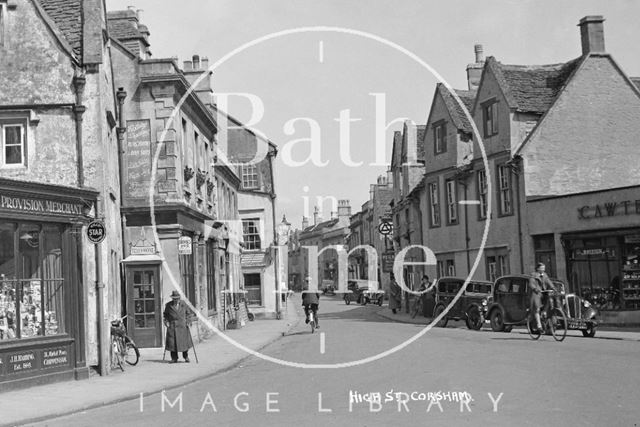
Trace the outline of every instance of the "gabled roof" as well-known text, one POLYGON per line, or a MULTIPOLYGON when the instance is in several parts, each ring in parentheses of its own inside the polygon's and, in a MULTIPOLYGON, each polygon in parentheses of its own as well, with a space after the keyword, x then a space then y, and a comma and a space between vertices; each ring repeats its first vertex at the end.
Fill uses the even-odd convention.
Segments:
MULTIPOLYGON (((457 129, 471 134, 473 131, 472 127, 463 109, 448 89, 442 83, 438 83, 437 89, 440 93, 452 119, 454 125, 457 129)), ((454 89, 456 94, 462 102, 471 115, 471 113, 477 92, 475 91, 462 90, 454 89)))
POLYGON ((83 32, 82 17, 82 0, 36 0, 60 31, 78 59, 82 62, 82 36, 83 32))
POLYGON ((503 91, 510 107, 522 112, 544 114, 553 103, 568 79, 584 57, 577 58, 566 63, 546 65, 530 65, 532 66, 502 64, 491 56, 486 59, 486 66, 491 69, 503 91))

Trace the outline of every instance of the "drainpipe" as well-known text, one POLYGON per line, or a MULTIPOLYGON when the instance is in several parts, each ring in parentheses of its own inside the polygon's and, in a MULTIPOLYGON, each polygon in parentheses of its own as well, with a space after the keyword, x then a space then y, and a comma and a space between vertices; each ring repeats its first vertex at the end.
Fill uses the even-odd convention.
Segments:
POLYGON ((273 229, 275 248, 274 264, 275 270, 274 274, 275 278, 276 314, 276 319, 281 319, 281 299, 279 277, 279 268, 280 270, 279 259, 278 236, 276 224, 276 214, 275 210, 276 208, 275 199, 276 197, 274 189, 275 185, 272 159, 276 156, 272 153, 268 154, 269 161, 271 185, 271 191, 272 215, 273 229))
MULTIPOLYGON (((120 206, 121 228, 121 239, 124 253, 126 228, 126 216, 122 214, 122 208, 124 205, 124 189, 125 181, 124 158, 125 153, 124 146, 124 137, 126 129, 124 102, 127 95, 126 91, 121 86, 117 91, 115 95, 117 102, 118 110, 118 119, 119 123, 116 130, 117 136, 118 159, 119 177, 119 188, 120 198, 119 202, 120 206)), ((124 278, 121 282, 121 295, 126 295, 126 289, 124 289, 124 278)), ((126 312, 126 303, 123 303, 124 310, 120 313, 126 312)), ((121 278, 126 276, 121 271, 121 278)))
MULTIPOLYGON (((94 244, 96 271, 95 281, 96 293, 97 315, 98 323, 97 327, 98 337, 98 359, 100 375, 104 376, 108 374, 107 367, 109 360, 110 349, 107 340, 104 315, 105 316, 103 303, 104 299, 104 290, 105 286, 102 280, 102 262, 101 243, 94 244)), ((102 201, 101 196, 98 196, 95 206, 95 218, 100 220, 101 214, 100 205, 102 201)))
POLYGON ((516 180, 516 206, 517 210, 516 215, 517 215, 518 237, 519 252, 520 272, 525 274, 524 267, 523 240, 522 224, 521 209, 521 204, 520 177, 521 165, 522 157, 516 153, 509 162, 510 168, 515 176, 516 180))
POLYGON ((82 127, 83 115, 87 108, 83 104, 83 95, 86 82, 86 76, 82 73, 77 73, 73 79, 73 83, 76 95, 76 102, 73 108, 73 111, 75 115, 76 133, 76 144, 77 166, 77 183, 78 187, 84 187, 83 153, 82 146, 83 140, 82 127))

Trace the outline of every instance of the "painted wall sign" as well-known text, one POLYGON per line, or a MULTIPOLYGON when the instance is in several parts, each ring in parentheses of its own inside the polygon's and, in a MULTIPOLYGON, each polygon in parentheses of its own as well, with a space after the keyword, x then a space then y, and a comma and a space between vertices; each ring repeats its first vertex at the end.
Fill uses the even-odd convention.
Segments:
POLYGON ((178 239, 178 254, 181 255, 191 255, 192 253, 192 241, 190 237, 186 236, 183 236, 178 239))
POLYGON ((578 219, 583 220, 595 218, 630 215, 640 215, 640 200, 627 200, 623 201, 617 201, 609 202, 593 205, 586 205, 578 208, 578 219))
POLYGON ((131 246, 130 250, 130 254, 133 255, 152 255, 156 254, 156 251, 155 246, 131 246))
POLYGON ((43 369, 54 368, 61 366, 65 366, 69 365, 69 357, 67 348, 63 347, 58 348, 44 349, 43 351, 42 364, 43 369))
POLYGON ((35 198, 27 198, 9 194, 4 194, 0 193, 0 210, 14 212, 18 212, 53 215, 64 216, 78 216, 83 214, 83 204, 77 203, 70 201, 66 201, 35 198))
POLYGON ((149 189, 151 165, 151 133, 149 120, 132 120, 127 122, 126 167, 126 188, 127 196, 133 198, 143 198, 147 196, 149 189))

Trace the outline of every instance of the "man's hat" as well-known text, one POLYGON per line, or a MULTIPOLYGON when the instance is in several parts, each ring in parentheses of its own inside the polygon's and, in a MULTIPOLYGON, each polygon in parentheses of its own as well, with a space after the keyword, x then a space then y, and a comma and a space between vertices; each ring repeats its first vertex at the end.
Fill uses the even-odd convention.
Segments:
POLYGON ((172 299, 180 299, 181 297, 178 291, 174 290, 175 291, 172 291, 171 295, 170 295, 172 299))
POLYGON ((536 265, 536 269, 540 268, 541 267, 545 267, 545 264, 540 262, 539 261, 536 265))

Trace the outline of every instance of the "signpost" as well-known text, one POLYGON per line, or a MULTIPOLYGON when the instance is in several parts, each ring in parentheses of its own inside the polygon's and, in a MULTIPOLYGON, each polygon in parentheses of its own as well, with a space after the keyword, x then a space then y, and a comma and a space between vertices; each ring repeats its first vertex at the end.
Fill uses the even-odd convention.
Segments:
POLYGON ((106 228, 104 222, 99 220, 95 220, 90 222, 87 228, 87 236, 90 242, 97 244, 101 243, 105 239, 106 235, 106 228))
POLYGON ((382 254, 382 271, 386 273, 391 272, 393 271, 393 267, 395 258, 395 253, 393 252, 386 252, 382 254))

